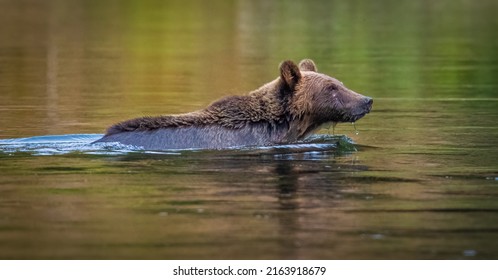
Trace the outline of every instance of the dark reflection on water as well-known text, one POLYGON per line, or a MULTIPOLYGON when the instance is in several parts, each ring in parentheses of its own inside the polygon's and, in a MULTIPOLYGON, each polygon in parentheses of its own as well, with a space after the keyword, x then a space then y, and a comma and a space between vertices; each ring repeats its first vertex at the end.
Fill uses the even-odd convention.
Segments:
POLYGON ((494 259, 498 257, 497 225, 498 212, 498 80, 497 1, 296 1, 288 2, 272 1, 13 1, 0 1, 0 258, 200 259, 214 258, 243 259, 494 259), (88 146, 113 122, 137 116, 180 113, 199 109, 226 94, 247 92, 278 76, 277 65, 284 59, 299 60, 306 57, 314 59, 320 71, 336 77, 352 89, 375 98, 373 112, 355 124, 360 134, 349 124, 337 125, 334 136, 320 136, 296 145, 212 151, 147 151, 125 146, 88 146))

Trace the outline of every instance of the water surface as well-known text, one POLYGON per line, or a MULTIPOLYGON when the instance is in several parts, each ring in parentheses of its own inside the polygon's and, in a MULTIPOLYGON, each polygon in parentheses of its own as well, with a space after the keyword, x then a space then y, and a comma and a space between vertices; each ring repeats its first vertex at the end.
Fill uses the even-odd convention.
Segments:
POLYGON ((0 258, 5 259, 472 259, 494 259, 498 258, 498 80, 497 1, 295 1, 291 3, 276 1, 0 1, 0 258), (143 115, 172 114, 196 110, 225 95, 243 93, 256 88, 278 76, 278 64, 284 59, 298 60, 312 57, 320 71, 335 77, 351 89, 374 98, 373 112, 356 123, 358 135, 351 124, 339 124, 334 131, 324 129, 311 139, 295 145, 214 151, 149 151, 122 145, 90 145, 114 122, 143 115))

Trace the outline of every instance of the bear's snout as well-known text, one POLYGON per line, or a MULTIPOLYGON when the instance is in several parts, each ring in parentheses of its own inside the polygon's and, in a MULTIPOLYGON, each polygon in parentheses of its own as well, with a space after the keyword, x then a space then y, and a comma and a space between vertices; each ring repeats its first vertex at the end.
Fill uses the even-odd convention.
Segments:
POLYGON ((373 103, 373 99, 369 97, 365 96, 361 98, 361 104, 359 107, 360 112, 359 113, 357 116, 357 120, 358 119, 369 113, 371 111, 373 103))
POLYGON ((354 122, 361 118, 370 112, 372 108, 373 104, 373 99, 369 97, 365 96, 362 96, 354 102, 350 103, 351 108, 349 112, 344 115, 342 120, 340 121, 343 122, 354 122))
POLYGON ((366 113, 369 113, 371 111, 373 103, 373 99, 369 97, 365 97, 364 100, 365 105, 365 109, 366 113))

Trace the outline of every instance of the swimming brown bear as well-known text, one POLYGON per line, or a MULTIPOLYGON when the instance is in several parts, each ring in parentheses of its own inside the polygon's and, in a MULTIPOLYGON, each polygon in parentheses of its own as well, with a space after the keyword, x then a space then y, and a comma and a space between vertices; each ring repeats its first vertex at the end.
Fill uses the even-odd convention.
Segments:
POLYGON ((373 100, 348 89, 340 81, 319 72, 311 59, 303 59, 298 66, 293 61, 285 61, 280 64, 280 77, 243 96, 231 96, 225 97, 198 111, 176 115, 137 118, 121 122, 110 127, 104 137, 96 142, 118 142, 153 150, 202 148, 203 149, 218 149, 245 146, 261 146, 290 143, 303 139, 325 123, 355 122, 371 111, 373 100))

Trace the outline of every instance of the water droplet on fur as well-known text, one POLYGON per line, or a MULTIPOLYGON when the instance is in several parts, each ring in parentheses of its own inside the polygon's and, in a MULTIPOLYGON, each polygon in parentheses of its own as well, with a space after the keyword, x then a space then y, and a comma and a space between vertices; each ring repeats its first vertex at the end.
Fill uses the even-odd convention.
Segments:
POLYGON ((358 131, 354 122, 352 122, 353 127, 356 135, 359 135, 359 131, 358 131))

